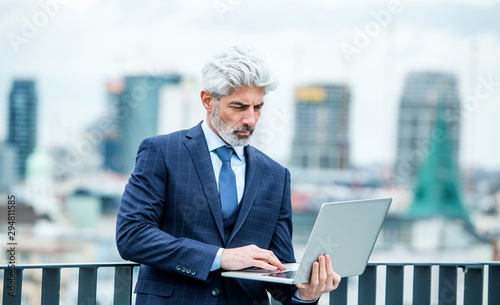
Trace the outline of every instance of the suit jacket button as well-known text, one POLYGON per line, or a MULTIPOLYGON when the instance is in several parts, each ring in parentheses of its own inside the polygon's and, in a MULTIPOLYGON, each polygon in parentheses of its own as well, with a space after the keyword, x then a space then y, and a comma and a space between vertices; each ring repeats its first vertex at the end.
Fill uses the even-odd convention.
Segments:
POLYGON ((184 266, 182 266, 182 270, 180 271, 185 272, 186 272, 186 267, 184 266))
POLYGON ((220 292, 219 289, 215 288, 211 291, 211 292, 213 296, 218 296, 220 292))
POLYGON ((177 265, 176 268, 176 270, 180 271, 181 269, 181 265, 177 265))
POLYGON ((191 268, 187 268, 186 271, 186 273, 190 274, 191 272, 191 268))
POLYGON ((197 274, 197 272, 194 268, 193 270, 192 268, 191 273, 193 276, 197 274))

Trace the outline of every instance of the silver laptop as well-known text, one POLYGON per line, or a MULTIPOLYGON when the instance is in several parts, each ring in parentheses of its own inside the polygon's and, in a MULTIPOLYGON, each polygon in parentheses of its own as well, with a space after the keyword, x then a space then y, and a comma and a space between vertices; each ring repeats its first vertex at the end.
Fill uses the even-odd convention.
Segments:
POLYGON ((312 264, 317 260, 319 255, 329 254, 332 259, 333 270, 343 277, 359 275, 363 273, 374 246, 382 224, 392 201, 391 197, 376 199, 349 201, 330 203, 326 203, 322 205, 305 249, 301 262, 284 264, 288 268, 284 271, 273 271, 257 268, 251 268, 235 271, 222 272, 222 276, 228 277, 290 284, 307 283, 310 279, 312 264))

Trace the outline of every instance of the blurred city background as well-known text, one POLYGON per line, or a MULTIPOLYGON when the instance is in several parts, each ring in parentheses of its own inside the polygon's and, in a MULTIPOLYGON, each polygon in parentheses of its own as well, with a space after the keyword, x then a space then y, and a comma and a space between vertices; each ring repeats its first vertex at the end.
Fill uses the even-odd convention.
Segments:
MULTIPOLYGON (((500 2, 484 0, 438 1, 263 1, 207 0, 187 1, 47 0, 0 1, 0 206, 3 247, 7 246, 7 195, 16 196, 17 264, 108 262, 120 261, 114 242, 116 211, 125 185, 133 169, 138 145, 143 138, 194 126, 206 116, 199 99, 201 70, 207 58, 231 45, 250 43, 265 55, 281 87, 268 95, 252 144, 289 168, 292 175, 292 202, 294 210, 294 245, 299 258, 321 204, 326 202, 391 196, 394 200, 370 260, 375 261, 480 261, 499 260, 500 221, 500 56, 500 2)), ((27 304, 38 304, 40 273, 27 274, 23 286, 27 304)), ((77 289, 62 273, 61 303, 72 305, 77 289)), ((112 274, 100 274, 98 293, 112 284, 112 274)), ((100 305, 111 302, 105 293, 98 295, 100 305)), ((0 266, 9 260, 3 256, 0 266)))

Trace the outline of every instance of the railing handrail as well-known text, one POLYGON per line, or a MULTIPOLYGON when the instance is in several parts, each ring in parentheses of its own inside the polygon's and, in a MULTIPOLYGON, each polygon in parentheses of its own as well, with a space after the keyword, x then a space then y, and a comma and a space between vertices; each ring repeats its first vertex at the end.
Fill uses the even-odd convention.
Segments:
MULTIPOLYGON (((357 291, 358 297, 357 305, 374 304, 380 288, 385 289, 385 305, 398 305, 403 304, 405 270, 409 267, 413 270, 413 304, 428 304, 431 300, 431 285, 438 285, 438 305, 449 304, 457 304, 457 299, 463 297, 463 305, 470 305, 483 304, 483 300, 487 300, 489 305, 500 304, 500 261, 416 262, 371 262, 367 264, 365 272, 358 277, 356 288, 356 281, 350 284, 350 279, 343 280, 338 288, 330 293, 330 302, 339 305, 348 304, 348 287, 355 283, 354 287, 357 291), (385 273, 386 281, 382 287, 378 287, 377 276, 380 272, 385 273), (439 272, 439 279, 435 283, 431 276, 435 267, 439 272), (460 272, 465 284, 459 286, 457 280, 460 272)), ((140 264, 133 262, 122 261, 118 262, 41 264, 27 264, 17 265, 13 268, 8 265, 0 265, 0 270, 4 270, 3 305, 20 305, 23 273, 24 269, 42 269, 42 285, 41 305, 52 305, 60 303, 61 275, 62 269, 69 268, 79 268, 78 291, 78 305, 90 304, 97 305, 97 274, 99 268, 115 268, 113 296, 115 305, 132 305, 132 294, 134 271, 140 264), (8 285, 14 284, 19 294, 13 298, 8 295, 8 285)))
POLYGON ((62 263, 56 264, 52 263, 46 264, 21 264, 17 265, 13 268, 6 265, 0 265, 0 269, 32 269, 55 268, 69 268, 92 267, 120 267, 118 266, 127 267, 132 267, 139 266, 139 263, 131 262, 101 262, 97 263, 62 263))
POLYGON ((448 266, 463 267, 477 265, 489 265, 500 266, 500 261, 468 261, 446 262, 442 261, 424 262, 398 262, 370 261, 366 266, 381 266, 379 265, 388 266, 448 266))
MULTIPOLYGON (((477 265, 489 265, 500 266, 500 261, 468 261, 446 262, 441 261, 425 262, 396 262, 374 261, 369 261, 366 266, 448 266, 463 267, 477 265)), ((122 262, 108 262, 86 263, 59 263, 37 264, 21 264, 15 265, 15 268, 24 269, 55 268, 68 268, 91 267, 106 267, 127 266, 131 267, 140 266, 140 263, 124 261, 122 262)), ((0 269, 14 269, 6 265, 0 265, 0 269)))

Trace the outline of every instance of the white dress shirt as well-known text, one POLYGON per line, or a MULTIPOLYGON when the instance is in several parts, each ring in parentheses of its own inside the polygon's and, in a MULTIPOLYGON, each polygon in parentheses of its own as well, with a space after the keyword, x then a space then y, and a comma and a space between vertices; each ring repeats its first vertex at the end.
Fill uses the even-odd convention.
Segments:
MULTIPOLYGON (((244 192, 245 183, 246 161, 244 153, 244 146, 232 146, 236 154, 233 154, 231 158, 231 166, 234 173, 235 174, 237 191, 238 204, 240 203, 244 192)), ((208 125, 204 120, 202 124, 202 129, 204 133, 209 151, 212 163, 217 184, 217 188, 218 186, 219 174, 222 166, 222 162, 215 151, 219 147, 227 145, 208 125)))

